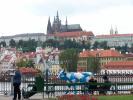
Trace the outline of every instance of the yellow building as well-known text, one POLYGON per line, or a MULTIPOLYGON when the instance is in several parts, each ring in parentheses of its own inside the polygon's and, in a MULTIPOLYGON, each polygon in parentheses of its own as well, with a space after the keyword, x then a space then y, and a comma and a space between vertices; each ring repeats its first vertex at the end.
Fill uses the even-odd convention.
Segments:
POLYGON ((108 50, 98 50, 88 51, 84 51, 79 54, 78 69, 76 70, 81 71, 87 71, 88 63, 88 58, 92 57, 96 57, 99 58, 100 65, 101 69, 103 69, 105 64, 109 63, 107 62, 118 61, 124 61, 127 59, 123 56, 125 55, 123 55, 114 49, 110 49, 108 50))

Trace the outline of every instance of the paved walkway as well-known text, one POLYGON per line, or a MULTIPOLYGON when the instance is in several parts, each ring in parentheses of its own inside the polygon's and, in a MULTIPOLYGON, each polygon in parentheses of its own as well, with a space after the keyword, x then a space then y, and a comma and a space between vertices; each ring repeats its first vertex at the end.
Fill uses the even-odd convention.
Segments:
MULTIPOLYGON (((47 99, 41 99, 43 98, 42 95, 35 95, 31 97, 27 100, 49 100, 47 99)), ((13 96, 10 96, 0 95, 0 100, 12 100, 13 98, 13 96)), ((26 100, 28 99, 23 99, 26 100)))

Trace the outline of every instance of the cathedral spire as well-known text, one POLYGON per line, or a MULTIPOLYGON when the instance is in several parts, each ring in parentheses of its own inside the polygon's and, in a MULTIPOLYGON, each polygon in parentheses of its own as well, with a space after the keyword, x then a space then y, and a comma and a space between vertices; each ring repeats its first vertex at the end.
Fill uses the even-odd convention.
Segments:
POLYGON ((56 19, 57 23, 61 22, 60 21, 58 11, 57 12, 56 19))
POLYGON ((66 17, 66 21, 65 25, 66 27, 66 31, 68 31, 68 26, 67 15, 66 17))
POLYGON ((59 18, 58 9, 57 12, 57 16, 55 17, 59 18))
POLYGON ((49 16, 47 27, 47 34, 52 34, 52 29, 50 19, 50 18, 49 16))
POLYGON ((66 24, 65 22, 66 26, 68 25, 67 16, 66 17, 66 24))
POLYGON ((110 34, 111 36, 114 32, 113 28, 112 27, 111 25, 110 34))
POLYGON ((118 31, 116 26, 115 30, 115 34, 118 34, 118 31))

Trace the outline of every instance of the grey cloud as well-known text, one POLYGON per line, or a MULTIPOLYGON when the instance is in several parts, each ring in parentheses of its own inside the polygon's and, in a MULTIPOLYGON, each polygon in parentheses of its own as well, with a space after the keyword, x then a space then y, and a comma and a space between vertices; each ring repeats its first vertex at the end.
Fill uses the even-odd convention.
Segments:
POLYGON ((47 2, 36 3, 28 5, 27 4, 27 9, 29 12, 30 13, 34 15, 43 16, 53 16, 55 15, 57 10, 59 10, 60 13, 63 13, 63 16, 65 13, 65 16, 73 15, 79 13, 91 13, 95 12, 99 10, 105 9, 109 7, 124 5, 128 5, 132 3, 133 1, 133 0, 47 0, 47 2))

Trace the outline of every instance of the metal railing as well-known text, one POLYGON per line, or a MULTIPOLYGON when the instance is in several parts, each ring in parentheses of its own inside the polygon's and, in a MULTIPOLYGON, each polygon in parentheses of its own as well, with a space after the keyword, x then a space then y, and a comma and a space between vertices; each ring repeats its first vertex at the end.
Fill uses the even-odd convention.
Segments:
MULTIPOLYGON (((50 76, 45 75, 42 77, 44 80, 44 90, 43 92, 44 96, 51 97, 58 96, 66 94, 83 94, 89 93, 90 95, 90 91, 94 91, 93 94, 98 95, 99 95, 101 91, 102 94, 102 91, 106 91, 106 94, 132 94, 133 92, 133 74, 128 73, 122 74, 115 73, 111 74, 108 74, 109 81, 112 83, 104 83, 103 79, 104 73, 99 73, 101 74, 97 74, 94 76, 97 81, 97 83, 66 83, 65 81, 58 79, 57 78, 57 74, 53 74, 49 75, 50 76), (91 86, 94 85, 98 87, 94 89, 90 89, 89 86, 91 86), (110 86, 109 89, 100 88, 103 86, 106 86, 110 86), (76 90, 75 88, 76 86, 76 90)), ((11 84, 11 76, 10 76, 6 73, 7 74, 3 74, 2 78, 0 80, 0 93, 5 95, 10 94, 12 89, 11 84)), ((23 87, 27 88, 28 86, 28 84, 34 84, 35 80, 35 76, 31 75, 23 75, 22 78, 21 90, 23 87)))

